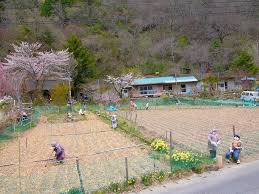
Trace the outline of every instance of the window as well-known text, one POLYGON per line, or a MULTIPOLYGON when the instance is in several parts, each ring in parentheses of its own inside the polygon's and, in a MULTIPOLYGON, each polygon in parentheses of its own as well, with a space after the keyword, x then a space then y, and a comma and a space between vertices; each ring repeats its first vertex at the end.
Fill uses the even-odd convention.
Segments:
POLYGON ((139 90, 140 88, 140 94, 142 95, 153 94, 154 92, 152 86, 140 86, 139 90))
POLYGON ((181 84, 181 92, 185 93, 186 91, 186 85, 185 84, 181 84))
POLYGON ((220 87, 223 88, 225 87, 225 84, 224 83, 220 83, 220 87))
POLYGON ((168 90, 172 90, 172 85, 163 85, 163 90, 168 91, 168 90))

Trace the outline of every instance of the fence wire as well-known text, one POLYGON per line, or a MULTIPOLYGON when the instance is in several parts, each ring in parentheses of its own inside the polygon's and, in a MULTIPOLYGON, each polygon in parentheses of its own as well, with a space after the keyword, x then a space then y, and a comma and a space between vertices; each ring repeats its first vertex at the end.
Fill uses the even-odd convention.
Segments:
MULTIPOLYGON (((178 163, 167 155, 153 152, 145 145, 138 146, 133 142, 127 141, 120 143, 123 138, 127 138, 110 129, 110 126, 104 128, 103 124, 92 119, 90 115, 86 115, 89 123, 84 123, 84 121, 60 123, 52 123, 47 121, 45 124, 40 123, 36 131, 30 133, 35 133, 32 139, 21 138, 20 141, 21 156, 18 157, 18 153, 19 141, 12 141, 13 150, 8 157, 9 161, 1 161, 0 166, 0 193, 58 193, 65 192, 72 188, 83 188, 87 192, 92 192, 107 187, 112 183, 120 182, 124 182, 133 177, 141 180, 142 176, 148 173, 163 171, 168 172, 189 168, 190 169, 199 167, 200 163, 178 163), (64 164, 60 165, 55 164, 54 160, 48 160, 47 156, 49 144, 53 141, 67 142, 67 156, 64 164), (37 153, 41 153, 40 158, 37 158, 37 153), (35 147, 44 147, 37 150, 35 147)), ((126 119, 133 121, 139 126, 143 126, 158 138, 163 138, 169 142, 169 131, 171 131, 174 143, 174 150, 184 151, 188 150, 192 153, 204 153, 203 156, 199 156, 197 160, 206 160, 208 123, 220 123, 219 127, 225 128, 230 126, 223 123, 230 119, 234 121, 233 115, 223 120, 205 118, 208 120, 197 123, 197 119, 193 118, 185 120, 178 119, 184 117, 183 112, 186 110, 180 111, 181 115, 176 116, 175 113, 168 110, 146 111, 142 110, 133 112, 130 119, 129 114, 126 119)), ((256 130, 242 130, 242 140, 245 144, 244 155, 252 155, 259 152, 259 145, 256 143, 259 139, 259 132, 256 130)), ((231 130, 225 131, 223 129, 221 136, 222 143, 219 150, 219 154, 224 154, 233 135, 231 130)), ((56 113, 63 110, 57 107, 40 107, 37 109, 45 113, 56 113)), ((252 125, 248 122, 236 124, 240 126, 253 129, 258 125, 255 121, 252 125)), ((91 106, 97 111, 105 110, 105 107, 91 106)), ((116 113, 126 118, 126 113, 121 111, 116 113)), ((38 119, 39 115, 35 114, 34 124, 38 119)), ((243 109, 256 111, 258 109, 243 109)), ((248 112, 247 115, 242 117, 249 117, 248 112)), ((64 107, 63 112, 67 112, 64 107)))

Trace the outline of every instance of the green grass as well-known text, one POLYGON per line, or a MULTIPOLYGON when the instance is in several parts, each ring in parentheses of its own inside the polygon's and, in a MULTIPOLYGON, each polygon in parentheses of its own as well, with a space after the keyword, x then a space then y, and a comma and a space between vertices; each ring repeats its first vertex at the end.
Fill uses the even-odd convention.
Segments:
POLYGON ((83 193, 80 188, 73 188, 69 189, 70 190, 63 192, 58 193, 60 194, 83 194, 83 193))
MULTIPOLYGON (((142 142, 147 144, 150 145, 152 141, 152 139, 151 139, 140 132, 137 127, 126 122, 124 118, 119 117, 118 120, 118 128, 115 129, 115 130, 123 133, 131 137, 131 138, 135 138, 142 142)), ((96 106, 92 106, 88 108, 91 111, 95 114, 102 118, 102 119, 105 123, 110 124, 111 120, 110 116, 104 112, 100 112, 99 113, 98 108, 94 107, 96 106)))
POLYGON ((0 143, 11 139, 15 137, 16 136, 15 132, 23 132, 27 130, 36 126, 36 122, 38 121, 39 117, 39 112, 36 111, 33 116, 33 118, 31 123, 27 121, 20 123, 20 122, 15 124, 15 127, 12 123, 11 125, 5 128, 0 131, 0 143))

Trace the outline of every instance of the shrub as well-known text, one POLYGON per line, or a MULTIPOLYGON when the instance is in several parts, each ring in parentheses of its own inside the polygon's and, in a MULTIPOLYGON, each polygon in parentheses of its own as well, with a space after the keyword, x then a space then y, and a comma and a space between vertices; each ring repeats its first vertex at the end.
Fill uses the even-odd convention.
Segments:
POLYGON ((136 178, 130 178, 127 182, 128 185, 135 185, 136 181, 136 178))
POLYGON ((177 44, 181 47, 185 47, 189 45, 189 40, 187 36, 182 36, 177 39, 177 44))
POLYGON ((146 186, 148 186, 152 185, 153 181, 153 178, 152 173, 147 173, 149 174, 146 174, 142 176, 141 177, 141 183, 146 186))
POLYGON ((64 192, 59 193, 61 194, 83 194, 83 193, 80 188, 72 188, 64 192))
POLYGON ((46 104, 47 101, 42 95, 38 95, 37 97, 33 99, 33 104, 34 106, 38 106, 46 104))
MULTIPOLYGON (((171 162, 175 169, 191 169, 196 168, 201 166, 202 162, 201 157, 196 154, 193 153, 188 151, 174 151, 174 153, 172 155, 172 160, 171 162)), ((167 159, 168 158, 171 156, 167 155, 167 159)))
POLYGON ((109 187, 109 190, 115 193, 117 193, 121 191, 121 187, 120 183, 111 183, 109 187))
POLYGON ((160 139, 155 139, 151 144, 151 148, 155 151, 157 151, 161 153, 169 153, 169 148, 168 144, 164 141, 160 139))
POLYGON ((192 171, 198 174, 203 174, 201 173, 205 172, 205 167, 201 165, 197 165, 199 166, 193 168, 192 171))
POLYGON ((69 89, 67 84, 60 84, 56 85, 53 89, 51 89, 50 93, 52 100, 53 104, 60 106, 65 105, 67 104, 67 100, 69 89))
POLYGON ((165 95, 161 97, 163 102, 167 104, 168 102, 169 104, 169 96, 165 95))
POLYGON ((159 182, 163 182, 165 180, 166 176, 165 172, 164 171, 160 171, 158 172, 157 172, 155 177, 157 181, 158 180, 159 182))

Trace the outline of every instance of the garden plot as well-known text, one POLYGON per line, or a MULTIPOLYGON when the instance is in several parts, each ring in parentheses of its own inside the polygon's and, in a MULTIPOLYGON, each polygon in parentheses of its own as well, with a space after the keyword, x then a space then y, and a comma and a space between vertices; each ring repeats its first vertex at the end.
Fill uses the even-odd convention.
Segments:
MULTIPOLYGON (((76 158, 79 158, 80 167, 84 184, 87 188, 96 189, 110 181, 125 180, 125 157, 129 158, 129 176, 135 176, 147 170, 153 170, 153 162, 148 157, 148 149, 144 146, 139 146, 139 143, 130 140, 123 135, 111 129, 111 127, 103 122, 93 114, 89 113, 86 120, 77 122, 65 123, 49 123, 46 119, 42 118, 36 127, 20 135, 20 137, 9 142, 2 146, 0 152, 0 166, 7 165, 9 166, 0 167, 0 193, 19 193, 19 188, 24 193, 56 193, 74 187, 80 186, 76 164, 76 158), (46 162, 51 152, 50 144, 54 141, 58 141, 65 148, 66 154, 66 162, 62 165, 55 165, 52 161, 46 162), (19 155, 19 140, 20 142, 20 158, 19 155), (20 162, 20 172, 19 169, 19 160, 20 162), (132 167, 130 165, 134 163, 132 167)), ((164 164, 157 163, 157 166, 165 167, 164 164)))
MULTIPOLYGON (((151 132, 160 137, 169 137, 169 131, 172 131, 172 136, 174 142, 188 146, 189 148, 207 153, 207 137, 208 133, 212 128, 216 127, 219 131, 221 139, 221 143, 219 151, 222 155, 229 147, 233 137, 233 124, 235 127, 237 133, 241 135, 241 139, 243 143, 244 150, 243 151, 243 155, 259 154, 259 112, 259 108, 236 108, 220 107, 216 108, 210 107, 197 108, 191 107, 184 107, 182 108, 178 108, 163 110, 148 110, 137 111, 137 124, 144 127, 149 132, 151 132)), ((126 115, 125 112, 121 112, 122 116, 126 115)))

